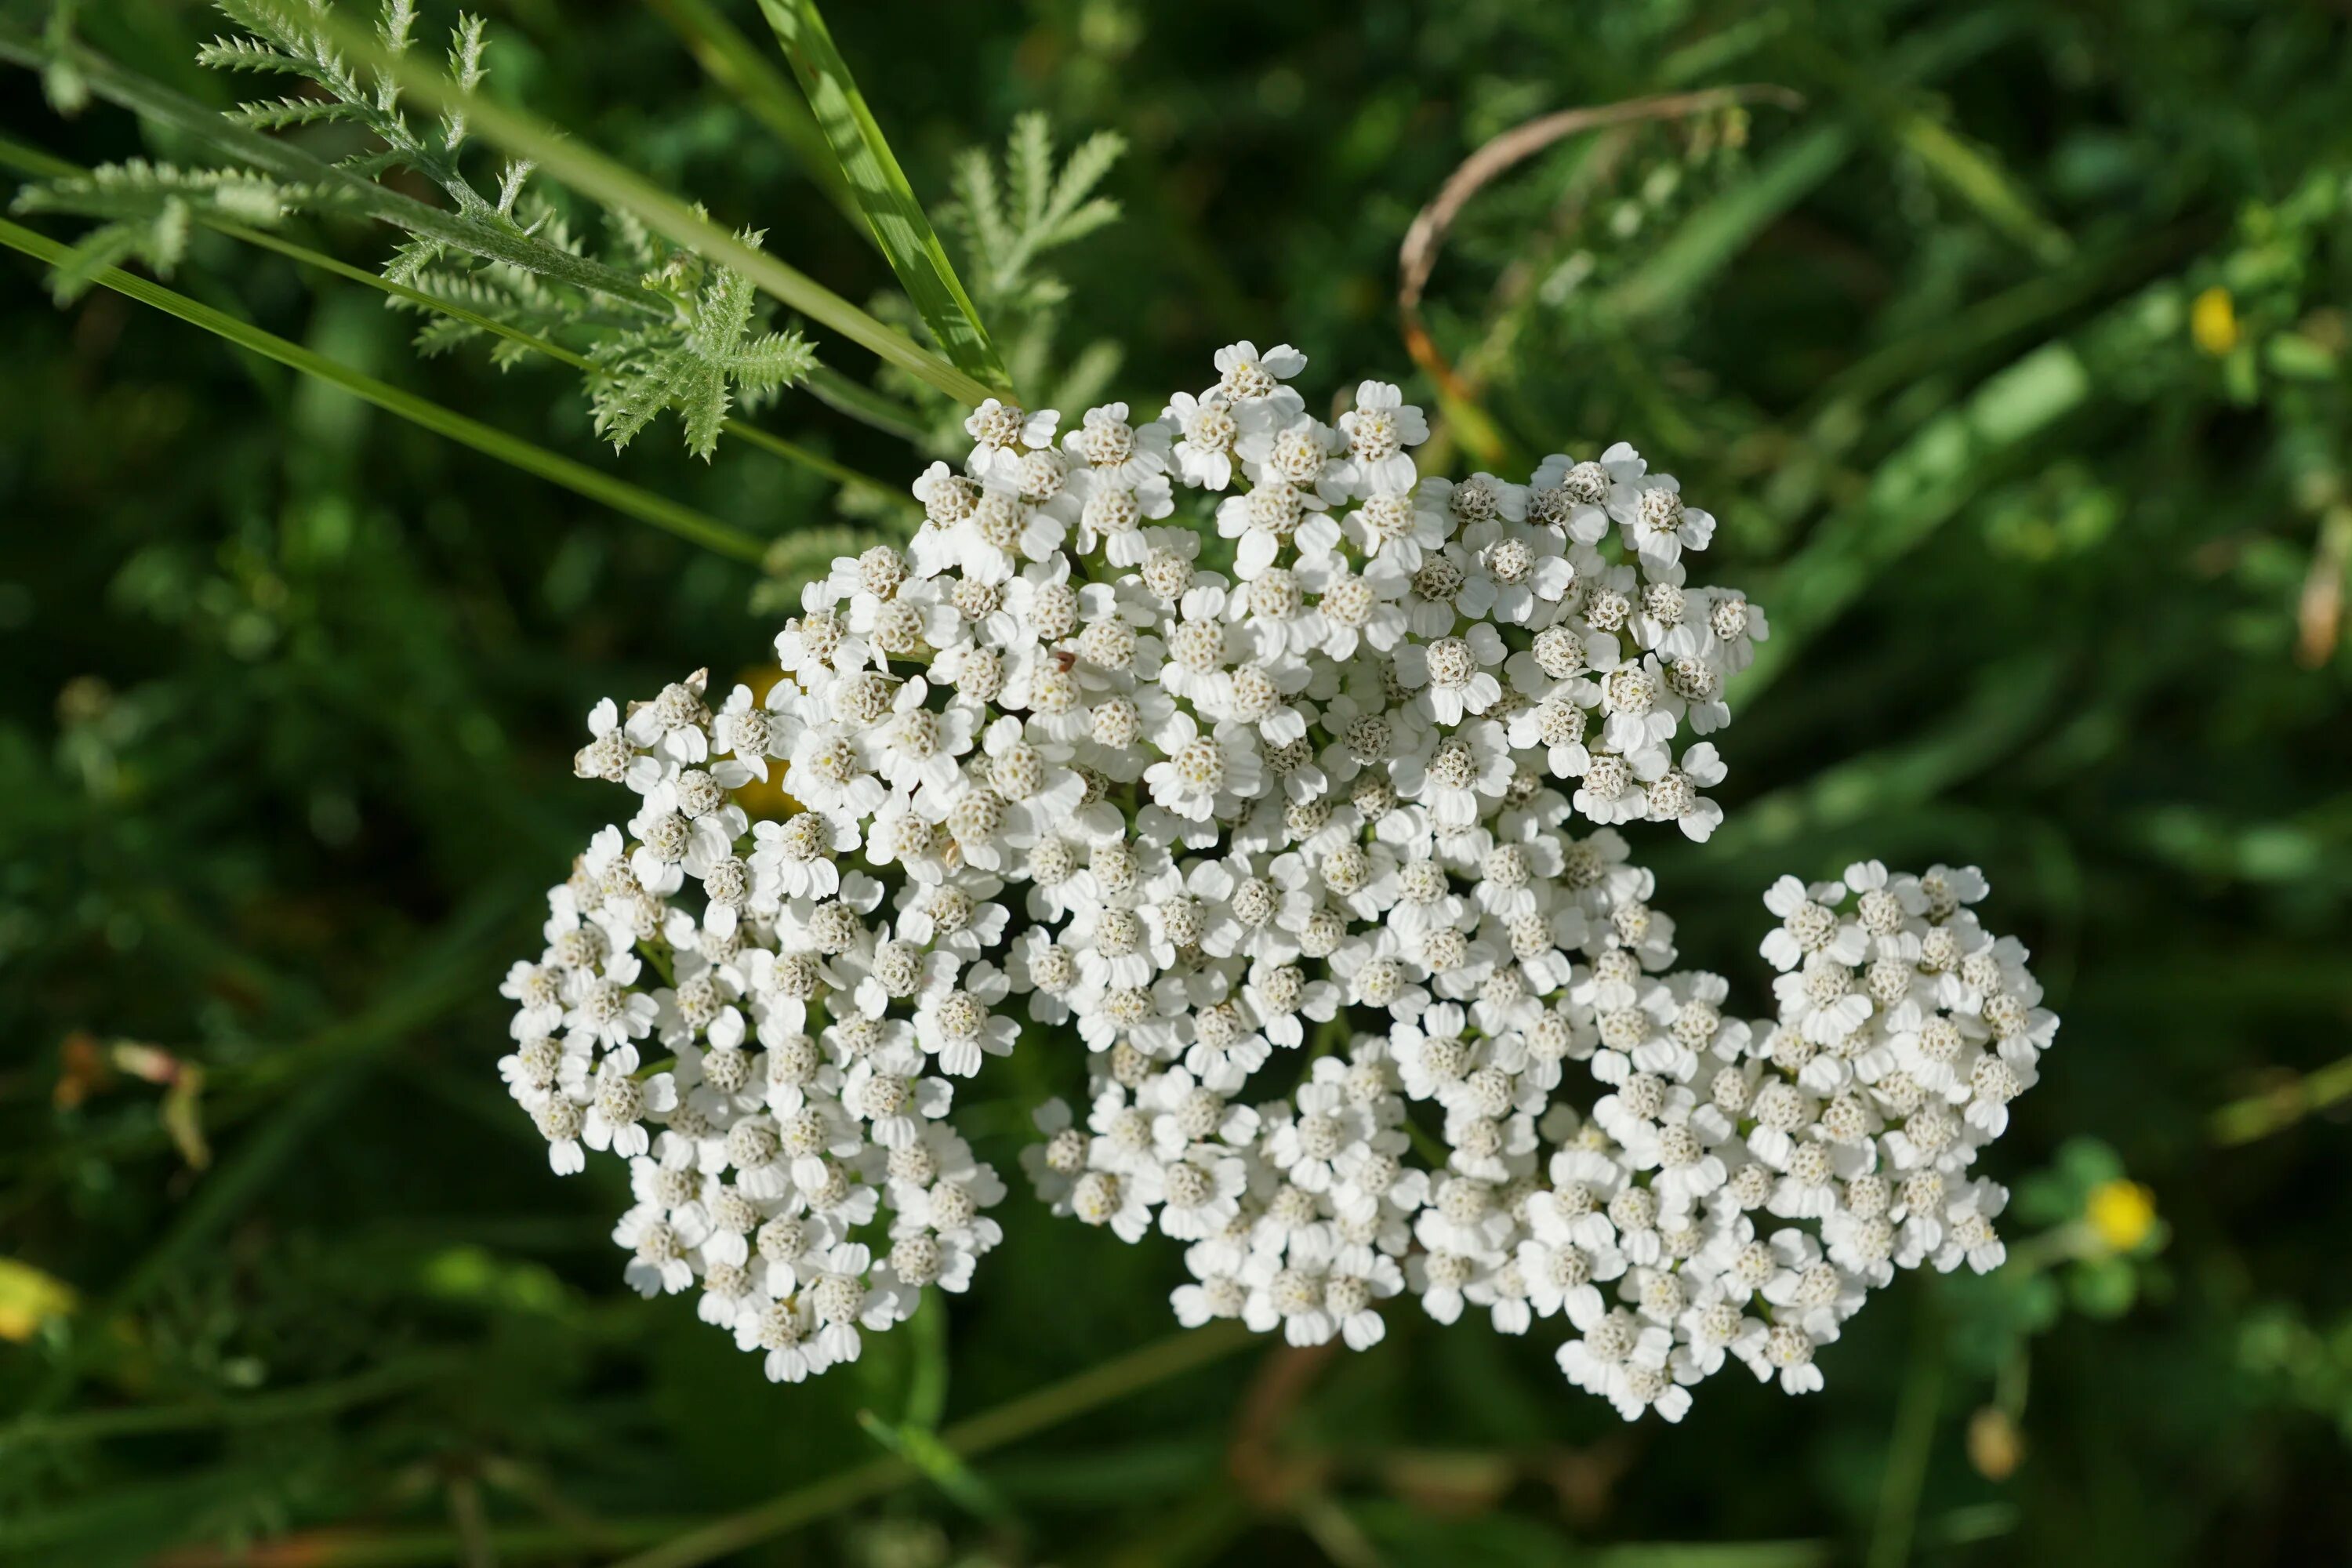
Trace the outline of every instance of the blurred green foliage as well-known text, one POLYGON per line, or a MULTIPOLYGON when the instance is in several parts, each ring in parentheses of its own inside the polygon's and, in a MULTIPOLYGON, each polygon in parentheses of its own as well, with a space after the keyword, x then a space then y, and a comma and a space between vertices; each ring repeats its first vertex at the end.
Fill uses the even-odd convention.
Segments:
MULTIPOLYGON (((1161 6, 1114 0, 954 7, 871 0, 829 18, 908 180, 941 223, 1025 111, 1129 146, 1104 186, 1125 216, 1055 252, 1060 289, 974 289, 1019 384, 1071 399, 1199 384, 1218 342, 1292 340, 1332 378, 1411 370, 1396 311, 1397 248, 1413 215, 1475 147, 1547 110, 1738 81, 1789 87, 1805 100, 1562 140, 1477 193, 1452 229, 1422 307, 1464 465, 1632 438, 1723 518, 1721 571, 1770 607, 1777 636, 1742 692, 1725 831, 1705 849, 1647 844, 1689 959, 1759 985, 1757 893, 1780 869, 1822 874, 1857 854, 1981 862, 2067 1024, 1993 1169, 2017 1188, 2011 1267, 1987 1280, 1910 1280, 1855 1322, 1812 1399, 1716 1387, 1681 1427, 1633 1427, 1562 1386, 1540 1347, 1412 1321, 1366 1357, 1157 1350, 1176 1259, 1008 1205, 1010 1240, 970 1296, 814 1384, 772 1388, 680 1299, 643 1304, 619 1285, 608 1184, 555 1182, 491 1073, 505 1034, 494 981, 605 800, 567 768, 581 713, 716 658, 757 664, 793 573, 887 520, 809 469, 738 444, 706 468, 665 441, 604 452, 566 371, 415 356, 379 295, 199 229, 174 286, 328 355, 779 542, 770 575, 612 515, 100 289, 61 312, 21 257, 0 275, 0 1561, 37 1564, 603 1562, 700 1539, 747 1563, 2318 1563, 2352 1558, 2352 1172, 2342 1110, 2352 1100, 2352 655, 2344 634, 2352 451, 2352 26, 2333 8, 2259 0, 1558 5, 1528 0, 1161 6)), ((774 101, 741 106, 665 23, 706 6, 495 6, 489 89, 622 159, 888 321, 915 320, 774 101)), ((170 0, 83 0, 79 36, 131 67, 215 104, 227 90, 191 64, 210 19, 170 0)), ((11 68, 0 132, 81 163, 192 153, 101 107, 61 120, 11 68)), ((796 395, 764 411, 768 426, 892 483, 916 471, 907 442, 796 395)), ((1076 1069, 1033 1047, 989 1079, 972 1123, 1008 1163, 1028 1104, 1076 1069)), ((372 267, 390 237, 340 221, 289 233, 372 267)))

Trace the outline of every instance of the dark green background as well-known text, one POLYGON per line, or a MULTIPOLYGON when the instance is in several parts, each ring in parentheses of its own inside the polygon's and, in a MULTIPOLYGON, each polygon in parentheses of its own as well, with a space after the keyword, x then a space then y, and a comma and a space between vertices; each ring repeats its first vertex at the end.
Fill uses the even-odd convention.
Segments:
MULTIPOLYGON (((1233 337, 1299 343, 1318 389, 1411 374, 1394 310, 1397 245, 1413 212, 1477 143, 1544 110, 1694 85, 1782 83, 1806 106, 1754 110, 1743 148, 1700 145, 1686 126, 1560 144, 1476 197, 1439 262, 1427 314, 1518 459, 1629 437, 1724 521, 1708 568, 1771 607, 1784 660, 1724 737, 1731 826, 1703 851, 1643 836, 1685 954, 1761 998, 1762 887, 1862 856, 1982 863, 1995 924, 2028 940, 2066 1026, 1990 1168, 2021 1192, 2015 1239, 2073 1223, 2087 1180, 2117 1168, 2153 1188, 2164 1226, 2141 1255, 1887 1291, 1824 1358, 1828 1391, 1801 1402, 1723 1379, 1680 1427, 1631 1427, 1559 1382, 1546 1347, 1397 1312, 1379 1351, 1308 1368, 1258 1346, 989 1458, 961 1500, 925 1482, 743 1552, 738 1562, 1709 1563, 1889 1560, 1907 1529, 1920 1561, 2150 1565, 2351 1561, 2352 1308, 2346 1127, 2301 1078, 2352 1050, 2351 658, 2326 613, 2346 574, 2352 50, 2342 9, 2315 3, 1624 4, 874 4, 834 6, 835 33, 926 200, 943 200, 950 157, 1044 107, 1066 139, 1111 127, 1133 144, 1109 184, 1128 216, 1066 253, 1054 362, 1119 344, 1115 388, 1150 413, 1233 337), (1970 1412, 2021 1398, 2022 1463, 1997 1482, 1969 1461, 1970 1412), (2227 289, 2236 342, 2191 333, 2192 300, 2227 289), (2254 1095, 2262 1137, 2215 1113, 2254 1095), (1610 1553, 1616 1542, 1768 1544, 1610 1553)), ((1 1357, 0 1562, 244 1562, 222 1544, 293 1535, 304 1563, 611 1561, 588 1522, 613 1520, 640 1546, 874 1457, 857 1409, 897 1420, 939 1369, 911 1327, 818 1384, 775 1389, 680 1299, 642 1305, 620 1285, 611 1182, 557 1182, 497 1085, 502 967, 533 942, 536 899, 615 801, 567 767, 590 702, 758 662, 776 620, 758 574, 609 515, 103 292, 59 312, 27 260, 0 268, 0 1247, 72 1285, 80 1307, 1 1357), (119 1076, 68 1110, 54 1095, 73 1036, 150 1043, 203 1067, 210 1169, 194 1173, 163 1131, 157 1088, 119 1076)), ((854 299, 887 286, 882 265, 646 10, 536 1, 492 8, 494 87, 646 171, 854 299)), ((562 372, 415 359, 377 295, 202 236, 174 285, 405 386, 779 539, 842 521, 807 475, 739 446, 705 468, 662 426, 614 460, 562 372)), ((1016 1193, 1004 1247, 947 1315, 950 1418, 1049 1384, 1165 1334, 1176 1254, 1047 1221, 1016 1193)), ((173 5, 89 0, 82 36, 138 68, 226 103, 189 59, 208 19, 173 5)), ((971 1098, 970 1124, 1009 1172, 1028 1102, 1079 1076, 1073 1049, 1038 1041, 971 1098)), ((11 71, 0 128, 83 162, 157 151, 117 111, 62 121, 11 71)), ((762 420, 897 482, 919 465, 908 447, 790 396, 762 420)), ((386 237, 348 224, 302 233, 370 264, 386 237)))

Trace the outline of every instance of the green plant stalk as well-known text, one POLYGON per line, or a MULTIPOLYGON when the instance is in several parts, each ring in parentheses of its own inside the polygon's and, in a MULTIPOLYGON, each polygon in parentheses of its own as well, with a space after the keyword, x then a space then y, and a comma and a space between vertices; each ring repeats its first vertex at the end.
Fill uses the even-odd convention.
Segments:
MULTIPOLYGON (((1250 1342, 1253 1337, 1238 1322, 1223 1321, 1166 1338, 945 1429, 937 1439, 945 1452, 967 1459, 1067 1421, 1154 1384, 1209 1364, 1250 1342)), ((889 1454, 779 1496, 766 1503, 719 1520, 611 1566, 614 1568, 691 1568, 741 1551, 818 1519, 891 1491, 925 1475, 922 1468, 906 1458, 889 1454)))
POLYGON ((165 1405, 140 1405, 75 1412, 65 1415, 26 1418, 0 1430, 0 1452, 31 1444, 51 1445, 158 1433, 251 1426, 318 1416, 380 1399, 435 1380, 462 1363, 454 1353, 431 1352, 382 1364, 347 1377, 259 1394, 165 1405))
POLYGON ((2352 1099, 2352 1056, 2310 1071, 2273 1091, 2259 1093, 2224 1105, 2213 1112, 2210 1123, 2211 1140, 2224 1148, 2256 1142, 2352 1099))
POLYGON ((1830 176, 1853 151, 1854 139, 1843 126, 1823 124, 1783 143, 1758 170, 1754 178, 1694 214, 1643 267, 1603 296, 1601 309, 1604 318, 1628 323, 1668 311, 1692 298, 1760 232, 1830 176))
POLYGON ((814 0, 760 0, 761 6, 877 243, 928 327, 957 366, 992 384, 1005 385, 1009 378, 975 308, 823 20, 814 0))
POLYGON ((2035 347, 1985 380, 1959 405, 1936 416, 1877 467, 1863 497, 1824 518, 1798 552, 1785 562, 1759 597, 1772 612, 1772 636, 1731 688, 1734 700, 1749 701, 1791 668, 1796 656, 1863 595, 1880 572, 1919 545, 1989 487, 2029 460, 2035 442, 2082 410, 2092 391, 2092 378, 2072 339, 2055 339, 2035 347))
POLYGON ((1867 1559, 1867 1568, 1902 1568, 1910 1559, 1916 1531, 1918 1508, 1933 1446, 1944 1376, 1941 1321, 1932 1294, 1920 1298, 1912 1353, 1887 1449, 1880 1498, 1867 1559))
POLYGON ((47 179, 68 178, 86 174, 83 168, 36 147, 0 134, 0 162, 36 178, 47 179))
POLYGON ((1806 37, 1789 45, 1810 69, 1832 84, 1948 190, 1976 210, 1990 226, 2047 266, 2066 260, 2074 248, 2071 237, 2036 207, 2022 184, 1990 155, 1908 104, 1901 92, 1806 37))
MULTIPOLYGON (((764 558, 767 544, 759 538, 684 505, 488 426, 325 358, 315 352, 121 269, 110 268, 95 278, 98 284, 202 328, 252 353, 312 376, 421 426, 602 504, 731 558, 756 563, 764 558)), ((68 247, 15 223, 0 219, 0 243, 56 267, 68 256, 68 247)))
POLYGON ((455 85, 437 71, 390 52, 373 32, 330 13, 318 18, 288 13, 289 20, 322 26, 339 48, 394 83, 404 93, 440 114, 463 116, 473 133, 596 202, 630 214, 671 242, 741 274, 779 301, 965 404, 976 405, 999 392, 767 253, 751 247, 641 175, 529 115, 455 85))
MULTIPOLYGON (((257 1542, 249 1547, 189 1548, 168 1552, 151 1560, 150 1568, 418 1568, 458 1563, 461 1547, 455 1530, 363 1530, 327 1529, 257 1542)), ((654 1518, 490 1527, 479 1538, 505 1565, 531 1561, 581 1562, 583 1551, 618 1551, 667 1538, 691 1525, 689 1521, 654 1518)))
POLYGON ((927 445, 932 435, 916 411, 820 362, 801 385, 810 394, 836 411, 861 423, 920 447, 927 445))

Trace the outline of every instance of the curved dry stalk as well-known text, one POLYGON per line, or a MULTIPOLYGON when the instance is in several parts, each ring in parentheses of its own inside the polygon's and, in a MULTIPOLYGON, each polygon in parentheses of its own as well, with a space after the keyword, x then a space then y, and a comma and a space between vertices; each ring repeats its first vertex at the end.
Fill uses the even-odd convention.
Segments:
POLYGON ((1489 140, 1462 162, 1414 218, 1400 245, 1398 304, 1402 331, 1408 353, 1449 399, 1468 401, 1472 395, 1428 334, 1419 308, 1446 236, 1464 207, 1478 191, 1512 168, 1564 138, 1588 131, 1636 122, 1685 118, 1748 102, 1768 102, 1793 110, 1803 105, 1801 94, 1773 84, 1742 84, 1559 110, 1523 123, 1489 140))

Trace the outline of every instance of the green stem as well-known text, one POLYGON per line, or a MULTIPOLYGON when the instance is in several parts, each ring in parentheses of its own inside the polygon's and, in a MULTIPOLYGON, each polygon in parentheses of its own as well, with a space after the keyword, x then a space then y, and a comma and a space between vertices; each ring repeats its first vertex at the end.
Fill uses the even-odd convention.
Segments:
MULTIPOLYGON (((764 558, 767 545, 757 537, 677 502, 499 430, 325 358, 317 353, 120 268, 109 268, 95 277, 96 283, 210 331, 250 352, 317 378, 413 423, 602 504, 732 558, 756 563, 764 558)), ((68 256, 68 247, 21 226, 0 219, 0 243, 56 267, 68 256)))
POLYGON ((821 363, 802 384, 813 395, 842 414, 920 447, 929 440, 930 433, 918 412, 821 363))
POLYGON ((1909 1561, 1916 1531, 1918 1507, 1932 1451, 1943 1378, 1940 1325, 1933 1297, 1921 1296, 1914 1347, 1887 1452, 1878 1510, 1867 1559, 1868 1568, 1902 1568, 1909 1561))
MULTIPOLYGON (((945 1450, 967 1459, 1104 1406, 1139 1390, 1206 1365, 1250 1343, 1252 1336, 1237 1322, 1221 1322, 1165 1339, 948 1428, 939 1438, 945 1450)), ((925 1473, 908 1459, 892 1454, 845 1470, 734 1515, 730 1515, 617 1563, 611 1568, 690 1568, 735 1553, 820 1518, 896 1489, 925 1473)))
MULTIPOLYGON (((420 1568, 458 1562, 462 1544, 455 1529, 366 1531, 320 1530, 256 1542, 247 1547, 182 1548, 151 1558, 151 1568, 420 1568)), ((529 1561, 581 1562, 584 1552, 614 1552, 662 1540, 688 1526, 688 1521, 665 1519, 635 1519, 494 1527, 484 1530, 480 1538, 506 1564, 529 1561)))
POLYGON ((377 1366, 348 1377, 267 1393, 167 1405, 122 1407, 21 1420, 0 1431, 0 1451, 30 1444, 53 1445, 158 1433, 253 1426, 330 1414, 425 1384, 448 1373, 459 1362, 457 1356, 436 1352, 377 1366))
POLYGON ((2231 1102, 2214 1111, 2210 1121, 2212 1142, 2224 1147, 2253 1142, 2293 1126, 2310 1116, 2352 1100, 2352 1057, 2347 1057, 2267 1091, 2231 1102))

